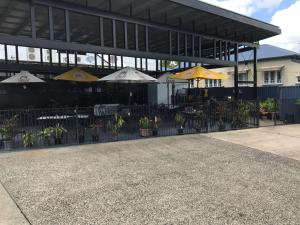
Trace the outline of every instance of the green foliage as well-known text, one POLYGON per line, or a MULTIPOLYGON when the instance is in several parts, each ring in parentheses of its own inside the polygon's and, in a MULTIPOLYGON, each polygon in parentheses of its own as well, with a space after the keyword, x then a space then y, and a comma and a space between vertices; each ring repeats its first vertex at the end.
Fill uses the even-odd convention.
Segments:
POLYGON ((255 107, 254 103, 242 101, 238 103, 237 108, 233 113, 233 126, 237 128, 242 128, 247 126, 249 119, 250 118, 252 109, 256 108, 255 107))
POLYGON ((295 102, 295 104, 300 106, 300 99, 297 99, 295 102))
POLYGON ((152 129, 158 129, 159 125, 161 121, 160 117, 156 116, 154 116, 153 119, 151 119, 150 123, 151 121, 151 125, 152 129))
POLYGON ((140 128, 143 129, 150 129, 150 121, 148 117, 142 117, 141 119, 140 117, 139 124, 140 128))
POLYGON ((46 141, 50 140, 51 136, 53 135, 54 131, 53 127, 49 127, 45 128, 39 132, 38 136, 44 140, 48 140, 46 141))
POLYGON ((55 138, 62 138, 63 134, 66 133, 67 133, 67 131, 62 125, 58 123, 59 124, 57 124, 53 127, 51 129, 53 133, 55 138))
POLYGON ((277 110, 277 104, 275 99, 269 98, 267 100, 260 102, 260 112, 265 113, 267 112, 268 113, 276 112, 277 110))
POLYGON ((205 125, 205 121, 207 120, 207 116, 206 115, 203 111, 200 111, 196 113, 196 121, 193 125, 193 128, 197 130, 201 130, 205 125))
POLYGON ((24 147, 32 147, 34 144, 36 140, 37 136, 35 134, 28 132, 30 133, 26 133, 22 136, 23 142, 24 147))
POLYGON ((121 129, 122 129, 125 124, 125 122, 122 116, 121 116, 117 114, 115 114, 113 120, 109 120, 107 126, 110 131, 111 131, 112 135, 116 136, 117 135, 119 134, 121 129))
POLYGON ((163 68, 166 64, 166 68, 170 69, 174 69, 178 68, 178 64, 179 66, 178 62, 174 61, 167 61, 163 60, 162 62, 163 68))
POLYGON ((18 133, 16 127, 17 127, 18 119, 18 115, 14 115, 13 117, 5 121, 4 122, 0 127, 0 134, 4 136, 8 140, 13 140, 13 139, 17 134, 18 133))
POLYGON ((179 113, 178 112, 175 116, 175 124, 178 126, 182 128, 183 127, 185 122, 185 118, 179 113))

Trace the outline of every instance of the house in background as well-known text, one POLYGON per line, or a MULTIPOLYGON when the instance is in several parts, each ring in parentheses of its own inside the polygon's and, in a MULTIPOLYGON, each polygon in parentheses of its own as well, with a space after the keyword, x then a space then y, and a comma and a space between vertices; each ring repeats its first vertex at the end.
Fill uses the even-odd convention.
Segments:
MULTIPOLYGON (((300 54, 292 51, 269 45, 261 45, 258 49, 257 55, 258 59, 258 87, 271 86, 291 86, 300 85, 300 54)), ((247 81, 253 81, 253 52, 245 52, 240 54, 239 55, 239 79, 240 83, 239 86, 248 86, 247 81), (245 82, 244 84, 241 82, 245 82)), ((216 69, 216 71, 228 75, 228 79, 224 80, 206 80, 201 82, 200 87, 234 87, 234 70, 231 66, 230 68, 224 68, 216 69)))

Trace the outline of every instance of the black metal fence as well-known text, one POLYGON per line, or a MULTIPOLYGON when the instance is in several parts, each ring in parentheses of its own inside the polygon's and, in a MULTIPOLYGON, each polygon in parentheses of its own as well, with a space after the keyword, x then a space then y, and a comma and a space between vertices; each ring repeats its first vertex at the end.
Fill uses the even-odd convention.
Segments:
POLYGON ((12 110, 8 110, 0 111, 0 137, 1 148, 12 149, 38 147, 46 147, 58 145, 70 145, 86 143, 90 143, 107 142, 119 140, 129 140, 150 137, 200 133, 257 127, 258 121, 258 106, 256 102, 250 101, 242 101, 238 103, 232 102, 218 102, 213 101, 203 104, 188 104, 177 106, 161 105, 149 106, 151 105, 135 106, 103 105, 87 108, 36 109, 12 110))

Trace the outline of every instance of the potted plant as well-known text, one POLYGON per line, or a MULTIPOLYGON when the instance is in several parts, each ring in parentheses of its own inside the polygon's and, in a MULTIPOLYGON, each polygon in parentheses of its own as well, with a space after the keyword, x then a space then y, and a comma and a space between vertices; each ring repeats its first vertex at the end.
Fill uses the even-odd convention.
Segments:
POLYGON ((36 134, 29 132, 24 134, 23 134, 22 138, 23 140, 23 144, 25 148, 29 148, 33 147, 34 144, 36 140, 36 136, 37 138, 36 134))
POLYGON ((250 116, 251 116, 251 108, 254 108, 254 106, 250 103, 244 101, 240 101, 242 102, 239 102, 238 107, 233 113, 233 119, 232 124, 233 128, 246 128, 248 124, 250 116))
POLYGON ((117 140, 117 136, 119 135, 120 131, 123 127, 125 125, 125 121, 124 121, 123 117, 117 114, 115 114, 113 118, 113 120, 109 120, 107 126, 109 130, 110 130, 114 140, 117 140))
POLYGON ((148 117, 143 117, 139 120, 139 124, 140 130, 139 128, 140 136, 143 137, 149 137, 151 132, 150 125, 150 121, 148 117))
POLYGON ((38 135, 42 141, 43 142, 43 146, 50 146, 51 144, 51 138, 53 134, 54 131, 52 127, 49 127, 45 128, 41 131, 40 131, 38 135))
POLYGON ((203 128, 204 127, 205 127, 206 118, 206 114, 202 111, 200 111, 196 113, 196 121, 193 125, 193 127, 196 131, 197 133, 201 133, 201 132, 203 128))
POLYGON ((152 134, 154 136, 158 136, 158 131, 159 125, 161 121, 160 117, 156 116, 153 116, 155 117, 151 120, 152 134))
POLYGON ((175 124, 178 128, 178 135, 182 135, 184 134, 184 130, 185 118, 179 113, 178 112, 175 116, 175 124))
POLYGON ((17 131, 16 127, 17 127, 18 120, 18 116, 16 115, 11 118, 6 120, 0 127, 0 134, 2 135, 4 139, 3 144, 4 142, 4 150, 11 150, 13 147, 13 141, 18 132, 17 131))
POLYGON ((260 103, 260 114, 262 117, 266 117, 273 120, 275 116, 278 109, 277 105, 276 100, 272 98, 269 98, 264 101, 260 103))
POLYGON ((55 125, 52 129, 53 129, 54 139, 55 145, 58 145, 62 144, 63 134, 67 132, 67 131, 62 125, 58 123, 58 124, 55 125))

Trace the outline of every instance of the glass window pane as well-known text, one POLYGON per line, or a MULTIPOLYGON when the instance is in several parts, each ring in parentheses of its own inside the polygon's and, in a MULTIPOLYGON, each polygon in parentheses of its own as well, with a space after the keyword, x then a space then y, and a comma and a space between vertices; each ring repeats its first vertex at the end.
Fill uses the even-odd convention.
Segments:
POLYGON ((116 21, 116 36, 117 44, 117 48, 121 48, 124 49, 125 47, 125 35, 124 37, 125 31, 124 26, 124 22, 120 21, 116 21))
POLYGON ((139 50, 142 51, 146 51, 146 30, 145 26, 141 25, 139 25, 138 28, 138 34, 139 44, 138 42, 139 50))
POLYGON ((65 14, 64 10, 55 8, 53 8, 53 21, 54 35, 54 39, 57 40, 65 41, 66 39, 66 30, 65 25, 66 27, 65 18, 65 14))
POLYGON ((135 37, 135 25, 131 23, 128 23, 127 25, 128 41, 128 49, 133 50, 137 49, 136 48, 135 37))
POLYGON ((48 7, 39 5, 36 8, 36 28, 37 36, 38 38, 49 39, 49 14, 48 7))
POLYGON ((72 12, 69 13, 70 21, 70 33, 71 41, 74 42, 85 44, 89 44, 98 45, 99 43, 99 18, 95 16, 91 16, 72 12))
POLYGON ((281 71, 277 71, 277 83, 281 83, 281 71))

